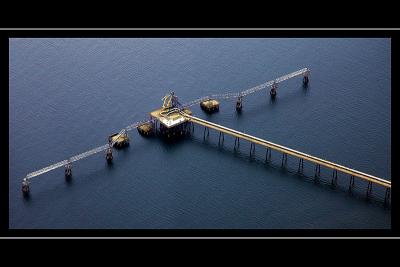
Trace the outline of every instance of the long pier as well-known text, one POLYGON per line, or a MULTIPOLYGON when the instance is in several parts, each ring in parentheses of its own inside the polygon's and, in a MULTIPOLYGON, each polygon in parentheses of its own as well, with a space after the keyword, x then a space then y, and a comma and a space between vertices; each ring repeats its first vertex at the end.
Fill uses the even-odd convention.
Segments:
MULTIPOLYGON (((391 182, 387 180, 346 167, 278 144, 211 122, 195 117, 188 108, 196 104, 201 105, 211 99, 226 99, 237 98, 236 109, 239 113, 242 108, 242 99, 246 96, 270 87, 270 92, 271 98, 275 98, 279 83, 298 76, 303 76, 303 86, 308 87, 310 70, 307 68, 303 68, 296 71, 245 90, 234 93, 215 94, 199 98, 184 104, 180 104, 173 92, 163 98, 164 103, 161 109, 150 112, 150 120, 145 120, 134 123, 124 128, 117 133, 109 137, 108 144, 100 146, 58 162, 33 172, 27 174, 23 179, 22 186, 22 190, 25 196, 29 193, 29 184, 31 179, 48 172, 61 167, 65 166, 65 177, 68 178, 72 176, 72 163, 83 159, 103 151, 107 151, 106 158, 109 163, 112 161, 112 149, 118 140, 125 140, 129 143, 127 132, 136 129, 141 133, 140 126, 146 124, 151 129, 155 128, 155 134, 160 133, 169 137, 170 136, 186 134, 190 125, 196 124, 204 127, 204 136, 206 130, 212 129, 220 132, 219 142, 224 140, 224 134, 235 137, 235 150, 239 145, 240 139, 251 142, 250 154, 254 153, 256 144, 266 148, 266 160, 271 159, 271 149, 282 153, 282 166, 287 162, 287 154, 299 159, 298 169, 302 172, 304 161, 305 160, 315 164, 315 175, 319 176, 321 166, 327 167, 333 171, 332 176, 332 185, 337 183, 338 171, 350 175, 350 180, 349 189, 353 188, 355 177, 368 182, 367 196, 371 193, 373 184, 386 188, 385 199, 385 204, 390 197, 391 182)), ((219 109, 219 103, 216 100, 213 105, 218 105, 216 108, 210 108, 215 111, 219 109)))
POLYGON ((354 185, 354 177, 364 180, 368 182, 368 191, 373 184, 381 185, 390 191, 391 185, 391 181, 390 181, 343 166, 299 151, 259 138, 224 126, 204 120, 194 116, 181 112, 181 115, 189 119, 188 121, 205 127, 213 129, 221 133, 230 135, 236 138, 235 141, 235 146, 239 143, 239 139, 250 141, 252 145, 250 149, 250 153, 254 152, 255 146, 252 144, 258 144, 268 149, 266 157, 268 157, 271 150, 272 149, 282 153, 282 165, 287 159, 287 155, 290 155, 299 159, 299 170, 302 165, 304 160, 317 164, 316 165, 316 173, 320 173, 320 166, 324 166, 333 170, 333 181, 336 180, 338 171, 350 175, 350 185, 354 185))

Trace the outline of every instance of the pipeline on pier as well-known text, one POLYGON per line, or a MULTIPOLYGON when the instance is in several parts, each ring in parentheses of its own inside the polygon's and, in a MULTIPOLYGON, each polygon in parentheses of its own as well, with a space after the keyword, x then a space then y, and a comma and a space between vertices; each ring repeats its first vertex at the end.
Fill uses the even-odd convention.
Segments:
POLYGON ((361 172, 338 164, 313 156, 272 142, 247 134, 238 131, 227 127, 204 120, 182 112, 182 116, 186 117, 189 121, 205 127, 210 128, 223 133, 228 134, 237 138, 243 139, 255 144, 261 145, 261 146, 278 151, 286 155, 290 155, 296 157, 300 159, 306 160, 316 164, 324 166, 333 170, 339 171, 350 175, 353 177, 357 177, 372 183, 380 185, 386 188, 391 188, 391 182, 378 177, 361 172))

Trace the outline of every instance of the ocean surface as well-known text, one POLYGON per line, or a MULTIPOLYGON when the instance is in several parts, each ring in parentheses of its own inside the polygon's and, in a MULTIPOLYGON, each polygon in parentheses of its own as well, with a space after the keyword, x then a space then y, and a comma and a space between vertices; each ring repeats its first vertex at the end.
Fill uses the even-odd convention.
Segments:
POLYGON ((173 90, 182 103, 211 94, 241 91, 305 67, 311 68, 309 88, 303 88, 301 76, 279 84, 276 101, 271 101, 267 89, 244 98, 242 114, 238 115, 234 107, 235 100, 222 101, 219 113, 205 115, 197 105, 191 108, 195 116, 386 179, 391 180, 391 39, 152 39, 9 39, 9 227, 13 229, 120 229, 168 229, 172 228, 209 229, 386 229, 391 227, 391 209, 383 206, 384 189, 374 185, 372 198, 366 199, 367 184, 356 179, 352 195, 348 190, 349 176, 339 173, 338 187, 330 186, 332 171, 321 166, 321 179, 313 179, 314 165, 304 162, 304 175, 297 175, 297 160, 289 156, 286 168, 281 168, 281 154, 273 150, 271 164, 264 163, 265 149, 257 146, 255 158, 249 158, 250 143, 241 141, 238 153, 234 151, 234 138, 226 136, 223 147, 218 147, 218 133, 212 130, 208 139, 203 141, 203 128, 195 127, 194 135, 175 143, 167 143, 158 138, 143 138, 135 130, 130 132, 130 148, 114 153, 114 165, 107 166, 103 152, 73 164, 73 178, 69 183, 65 180, 63 167, 32 179, 30 198, 23 198, 21 191, 21 183, 26 174, 106 143, 109 135, 137 121, 149 118, 149 112, 162 106, 161 97, 173 90))

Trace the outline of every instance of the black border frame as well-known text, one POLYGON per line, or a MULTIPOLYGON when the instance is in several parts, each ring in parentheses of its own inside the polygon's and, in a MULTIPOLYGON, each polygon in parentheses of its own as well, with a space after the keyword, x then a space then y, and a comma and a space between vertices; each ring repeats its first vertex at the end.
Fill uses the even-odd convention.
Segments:
MULTIPOLYGON (((332 30, 282 29, 278 30, 258 29, 226 29, 222 30, 204 29, 184 29, 156 29, 140 30, 122 29, 118 30, 98 29, 87 30, 71 29, 62 30, 52 29, 48 30, 38 29, 21 30, 15 29, 0 31, 0 57, 2 92, 7 95, 2 97, 3 101, 7 101, 7 105, 2 105, 6 111, 2 113, 7 115, 9 121, 8 96, 9 85, 8 87, 9 38, 146 38, 252 38, 311 38, 315 37, 324 38, 391 38, 391 57, 392 99, 396 99, 399 82, 399 63, 400 31, 389 29, 382 30, 364 29, 341 30, 337 29, 332 30)), ((119 230, 95 229, 91 230, 75 229, 52 230, 48 229, 33 230, 9 229, 9 208, 8 185, 9 181, 8 168, 4 167, 8 174, 1 179, 0 189, 1 203, 0 209, 1 213, 1 229, 0 236, 11 237, 388 237, 399 236, 399 221, 395 214, 398 207, 397 192, 397 183, 395 179, 392 181, 394 185, 391 191, 391 229, 355 229, 337 229, 333 230, 312 229, 308 230, 298 229, 288 230, 284 229, 278 230, 266 229, 262 230, 232 229, 198 229, 194 230, 184 229, 145 229, 119 230)), ((393 166, 396 161, 393 151, 398 133, 395 124, 391 123, 392 164, 392 177, 397 176, 397 171, 393 166)), ((392 103, 392 118, 396 118, 395 108, 392 103)), ((5 165, 9 163, 7 159, 0 162, 5 165)), ((4 138, 9 138, 8 133, 4 138)))

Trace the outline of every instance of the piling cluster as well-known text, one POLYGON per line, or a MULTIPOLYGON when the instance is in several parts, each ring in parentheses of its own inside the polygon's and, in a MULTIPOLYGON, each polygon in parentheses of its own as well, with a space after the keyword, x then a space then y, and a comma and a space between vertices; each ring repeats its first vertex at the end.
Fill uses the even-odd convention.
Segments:
POLYGON ((112 163, 113 157, 112 151, 112 147, 111 146, 107 149, 106 157, 107 163, 110 163, 108 164, 112 163))
POLYGON ((242 109, 242 96, 239 96, 236 102, 236 109, 239 113, 242 109))

